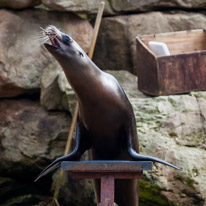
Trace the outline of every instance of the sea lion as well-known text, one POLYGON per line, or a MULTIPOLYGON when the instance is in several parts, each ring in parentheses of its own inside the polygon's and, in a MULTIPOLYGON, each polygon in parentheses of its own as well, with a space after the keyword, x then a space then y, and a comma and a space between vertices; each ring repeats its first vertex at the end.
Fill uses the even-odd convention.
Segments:
MULTIPOLYGON (((68 80, 76 94, 79 106, 78 118, 76 128, 76 144, 74 150, 69 154, 55 160, 42 171, 35 181, 49 172, 60 166, 61 161, 70 161, 79 160, 82 154, 87 150, 92 149, 92 159, 99 160, 118 160, 151 161, 158 162, 176 169, 180 169, 179 168, 169 163, 154 157, 142 155, 138 154, 138 144, 135 118, 132 107, 124 91, 116 79, 111 75, 99 69, 75 41, 70 36, 63 33, 53 26, 49 26, 43 32, 49 37, 51 44, 45 43, 44 46, 54 57, 58 61, 65 73, 68 80)), ((138 191, 137 180, 116 180, 115 185, 115 202, 120 206, 138 206, 138 191)), ((97 196, 97 200, 99 203, 99 194, 100 190, 98 180, 95 183, 95 192, 97 196)))

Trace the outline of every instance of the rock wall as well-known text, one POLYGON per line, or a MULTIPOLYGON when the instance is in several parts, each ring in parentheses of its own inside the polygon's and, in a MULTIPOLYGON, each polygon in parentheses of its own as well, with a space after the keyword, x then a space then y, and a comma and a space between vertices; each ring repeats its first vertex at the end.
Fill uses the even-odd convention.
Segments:
MULTIPOLYGON (((52 24, 71 34, 74 39, 82 46, 84 50, 88 51, 93 31, 92 26, 100 1, 70 0, 26 0, 22 1, 12 0, 0 0, 0 186, 1 190, 0 197, 2 206, 23 205, 43 205, 49 202, 55 190, 57 183, 58 172, 51 174, 34 184, 33 180, 42 169, 53 160, 63 154, 75 102, 75 96, 60 67, 49 53, 44 50, 39 39, 40 28, 52 24), (77 14, 84 14, 82 19, 77 14)), ((176 171, 170 168, 157 164, 152 172, 145 173, 144 177, 140 182, 140 205, 149 206, 157 205, 162 206, 168 205, 175 206, 206 206, 206 189, 205 185, 206 177, 206 144, 205 140, 206 132, 206 92, 195 92, 183 95, 151 98, 140 93, 137 88, 137 78, 128 71, 136 75, 136 54, 135 37, 139 35, 184 30, 206 28, 206 2, 202 0, 173 0, 169 1, 161 0, 106 0, 104 15, 101 25, 94 56, 95 63, 104 70, 128 70, 126 71, 109 71, 119 80, 126 92, 133 106, 137 123, 141 153, 159 157, 182 167, 182 171, 176 171)), ((59 200, 62 205, 95 205, 91 182, 74 180, 67 174, 60 192, 59 200)), ((52 201, 48 205, 53 205, 52 201)))
MULTIPOLYGON (((127 1, 129 0, 103 0, 105 3, 105 9, 104 14, 116 15, 121 13, 132 12, 138 12, 155 10, 160 9, 204 9, 206 6, 206 2, 203 0, 172 0, 168 1, 162 0, 138 0, 140 1, 133 0, 127 1)), ((20 9, 27 8, 35 6, 42 4, 47 8, 58 11, 66 11, 80 13, 95 14, 98 10, 99 4, 102 0, 92 0, 88 1, 84 0, 71 0, 67 1, 63 0, 21 0, 23 1, 15 0, 0 0, 0 8, 5 8, 20 9)))

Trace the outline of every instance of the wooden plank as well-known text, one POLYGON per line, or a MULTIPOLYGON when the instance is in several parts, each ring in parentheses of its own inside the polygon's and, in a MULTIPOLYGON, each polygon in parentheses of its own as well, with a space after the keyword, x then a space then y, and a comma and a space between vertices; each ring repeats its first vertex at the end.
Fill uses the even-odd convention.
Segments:
POLYGON ((157 60, 156 62, 157 57, 149 50, 141 40, 141 39, 137 37, 136 40, 136 47, 137 67, 138 85, 138 89, 144 93, 146 93, 152 95, 159 95, 159 82, 158 75, 157 60))
POLYGON ((188 53, 196 51, 206 50, 206 35, 204 30, 190 30, 192 31, 173 32, 169 33, 157 34, 151 35, 147 35, 140 37, 140 38, 147 47, 149 48, 148 42, 151 41, 157 41, 165 43, 168 47, 169 50, 172 55, 177 54, 188 53))

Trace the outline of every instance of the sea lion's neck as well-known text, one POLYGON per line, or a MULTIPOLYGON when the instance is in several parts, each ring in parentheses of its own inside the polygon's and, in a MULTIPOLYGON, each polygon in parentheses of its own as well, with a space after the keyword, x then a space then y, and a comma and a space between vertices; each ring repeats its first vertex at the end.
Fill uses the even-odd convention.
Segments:
POLYGON ((86 64, 82 65, 78 67, 76 64, 76 66, 70 65, 66 66, 62 66, 66 76, 71 86, 75 92, 77 96, 80 101, 84 101, 85 98, 90 98, 89 94, 91 94, 91 90, 93 94, 95 97, 95 93, 93 92, 98 92, 97 89, 99 86, 99 84, 102 72, 90 59, 88 59, 86 64))

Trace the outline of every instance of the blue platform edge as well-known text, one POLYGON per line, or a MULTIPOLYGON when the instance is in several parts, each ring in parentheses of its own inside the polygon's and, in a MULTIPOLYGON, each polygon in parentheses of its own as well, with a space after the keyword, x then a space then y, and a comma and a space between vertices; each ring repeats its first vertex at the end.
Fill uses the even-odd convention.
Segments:
POLYGON ((106 165, 121 164, 128 163, 126 164, 136 165, 140 166, 143 170, 152 170, 152 161, 122 161, 124 160, 120 161, 116 161, 100 160, 102 161, 98 160, 99 161, 95 160, 91 160, 87 161, 65 161, 61 162, 61 168, 62 170, 66 170, 69 171, 69 168, 73 166, 73 165, 90 164, 95 164, 102 165, 102 164, 106 165))

